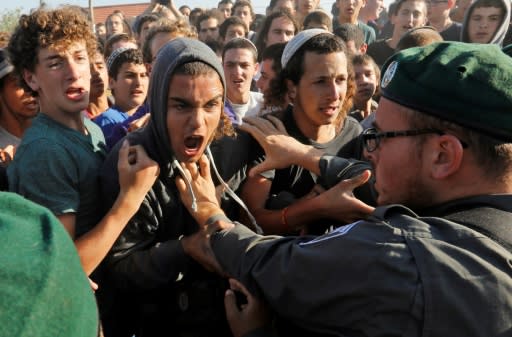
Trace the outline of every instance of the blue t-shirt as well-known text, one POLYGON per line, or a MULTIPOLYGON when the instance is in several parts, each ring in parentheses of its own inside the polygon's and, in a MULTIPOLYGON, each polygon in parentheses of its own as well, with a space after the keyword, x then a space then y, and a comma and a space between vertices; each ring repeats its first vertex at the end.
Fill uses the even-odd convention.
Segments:
POLYGON ((79 236, 93 228, 102 218, 100 203, 99 171, 106 154, 105 144, 102 132, 96 125, 84 117, 84 123, 88 133, 87 135, 61 124, 41 112, 33 121, 31 127, 26 131, 13 161, 9 166, 7 171, 8 175, 9 190, 48 208, 56 215, 76 213, 76 235, 79 236))

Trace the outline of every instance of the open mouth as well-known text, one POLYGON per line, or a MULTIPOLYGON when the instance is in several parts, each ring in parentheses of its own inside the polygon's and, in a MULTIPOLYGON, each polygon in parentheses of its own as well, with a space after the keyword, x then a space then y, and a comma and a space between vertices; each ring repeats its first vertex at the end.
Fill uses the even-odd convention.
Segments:
POLYGON ((86 92, 84 88, 69 88, 66 92, 67 97, 72 100, 78 100, 82 99, 85 93, 86 92))
POLYGON ((204 137, 195 135, 193 136, 186 137, 184 141, 185 151, 187 155, 193 155, 197 154, 200 149, 203 142, 204 137))

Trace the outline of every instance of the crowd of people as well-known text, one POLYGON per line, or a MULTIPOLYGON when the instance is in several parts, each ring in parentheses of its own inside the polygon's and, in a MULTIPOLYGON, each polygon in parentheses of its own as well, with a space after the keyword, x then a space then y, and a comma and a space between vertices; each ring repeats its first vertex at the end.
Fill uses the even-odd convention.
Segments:
POLYGON ((0 293, 6 299, 0 307, 0 336, 204 337, 209 336, 512 336, 512 51, 511 4, 509 0, 397 0, 385 11, 381 0, 335 0, 329 12, 319 7, 319 0, 270 0, 265 16, 255 14, 251 0, 221 0, 216 9, 178 7, 171 1, 154 1, 136 18, 115 10, 104 22, 93 24, 83 9, 69 5, 56 8, 41 7, 21 16, 13 32, 4 32, 0 53, 0 190, 0 228, 4 250, 0 265, 0 293))

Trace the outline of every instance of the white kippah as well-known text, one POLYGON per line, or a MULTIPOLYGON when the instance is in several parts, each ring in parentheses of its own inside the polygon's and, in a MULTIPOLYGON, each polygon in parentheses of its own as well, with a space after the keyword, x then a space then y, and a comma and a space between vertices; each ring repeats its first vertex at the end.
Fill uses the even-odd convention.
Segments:
POLYGON ((333 34, 328 31, 323 29, 317 28, 313 28, 315 29, 310 29, 304 30, 299 33, 292 38, 286 45, 281 58, 281 63, 283 70, 289 61, 299 48, 312 38, 320 34, 333 34))

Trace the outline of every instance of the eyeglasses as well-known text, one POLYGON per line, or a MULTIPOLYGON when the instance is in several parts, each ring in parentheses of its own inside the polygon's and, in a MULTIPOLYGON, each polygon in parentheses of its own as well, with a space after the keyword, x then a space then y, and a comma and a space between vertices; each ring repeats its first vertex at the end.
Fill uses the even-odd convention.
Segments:
POLYGON ((362 134, 364 146, 367 152, 372 152, 376 150, 379 146, 381 139, 385 138, 404 137, 416 136, 424 134, 436 134, 441 135, 446 134, 442 131, 437 129, 424 129, 410 130, 396 131, 380 132, 375 128, 367 128, 362 134))

